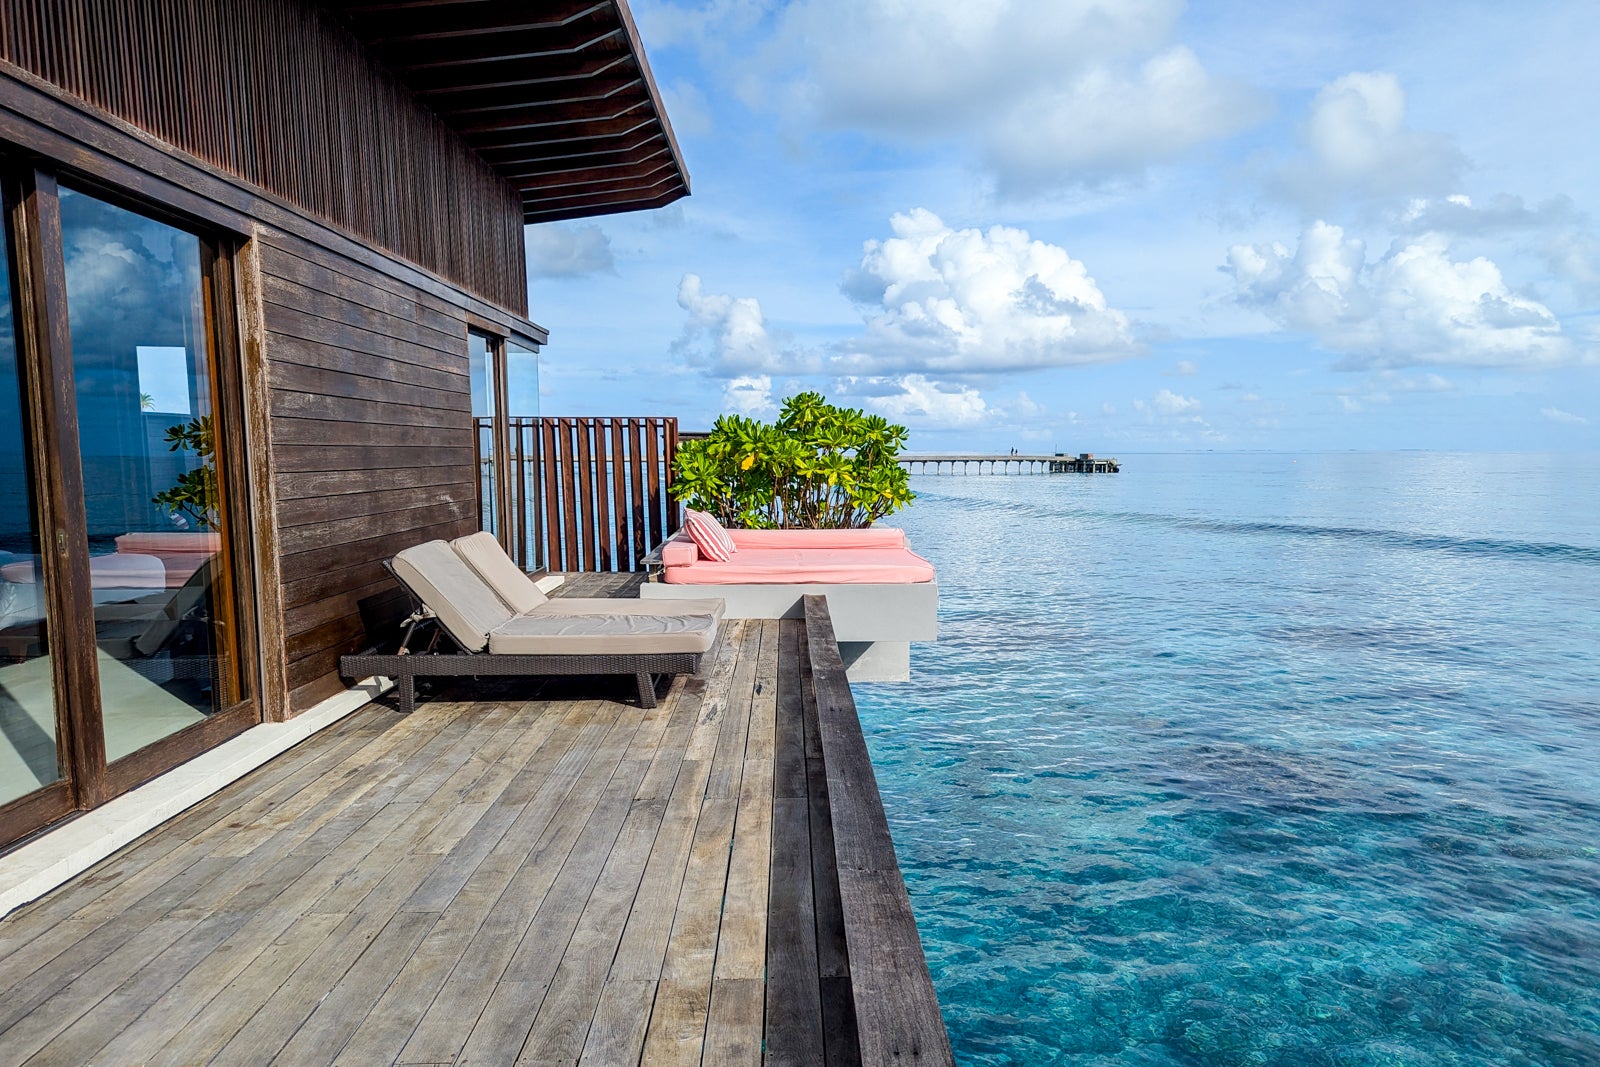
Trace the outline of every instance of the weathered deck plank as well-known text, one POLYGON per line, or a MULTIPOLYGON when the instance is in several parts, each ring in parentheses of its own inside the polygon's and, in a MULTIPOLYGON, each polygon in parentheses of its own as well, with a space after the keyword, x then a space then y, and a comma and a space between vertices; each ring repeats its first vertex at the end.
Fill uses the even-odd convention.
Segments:
MULTIPOLYGON (((677 679, 655 710, 594 698, 623 689, 575 682, 456 684, 406 716, 373 705, 176 819, 56 892, 0 922, 0 1063, 333 1064, 854 1065, 860 1062, 843 905, 905 927, 910 918, 887 870, 854 879, 841 899, 836 852, 855 857, 854 843, 837 849, 828 787, 855 788, 826 767, 803 621, 732 621, 698 677, 677 679)), ((569 595, 606 595, 618 579, 590 575, 567 585, 569 595)), ((842 714, 842 696, 830 689, 822 698, 824 716, 842 714)), ((903 938, 882 943, 887 952, 910 951, 903 938)), ((881 828, 866 845, 882 849, 881 828)))

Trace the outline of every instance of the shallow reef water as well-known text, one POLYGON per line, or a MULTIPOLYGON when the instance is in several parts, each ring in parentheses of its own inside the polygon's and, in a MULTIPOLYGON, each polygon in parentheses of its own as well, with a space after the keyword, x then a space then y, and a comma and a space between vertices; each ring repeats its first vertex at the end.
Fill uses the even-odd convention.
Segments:
POLYGON ((1593 455, 1334 454, 1125 455, 1120 475, 915 478, 920 500, 894 520, 941 572, 941 640, 914 648, 911 683, 855 687, 900 859, 959 1062, 969 1065, 1600 1065, 1600 492, 1600 458, 1593 455))

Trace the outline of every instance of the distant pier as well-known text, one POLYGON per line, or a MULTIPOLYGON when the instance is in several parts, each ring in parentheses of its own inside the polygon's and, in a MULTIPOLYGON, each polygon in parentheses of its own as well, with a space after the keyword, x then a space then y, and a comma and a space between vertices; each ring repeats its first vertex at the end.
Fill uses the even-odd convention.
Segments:
POLYGON ((1091 453, 1072 455, 1063 453, 1049 454, 904 454, 897 458, 913 474, 1039 474, 1062 473, 1119 473, 1119 461, 1113 457, 1098 457, 1091 453))

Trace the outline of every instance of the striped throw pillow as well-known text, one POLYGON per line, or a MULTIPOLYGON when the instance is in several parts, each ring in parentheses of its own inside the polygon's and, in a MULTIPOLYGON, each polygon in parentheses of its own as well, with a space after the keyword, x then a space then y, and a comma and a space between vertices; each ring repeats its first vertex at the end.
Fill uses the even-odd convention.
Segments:
POLYGON ((728 534, 715 517, 708 513, 686 508, 684 526, 700 554, 707 559, 718 562, 728 562, 737 550, 728 534))

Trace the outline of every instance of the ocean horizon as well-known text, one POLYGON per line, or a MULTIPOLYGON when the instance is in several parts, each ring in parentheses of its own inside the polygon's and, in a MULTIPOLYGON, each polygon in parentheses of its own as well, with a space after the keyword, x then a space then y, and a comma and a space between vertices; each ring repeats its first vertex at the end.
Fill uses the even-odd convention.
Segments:
POLYGON ((941 640, 913 648, 913 681, 855 689, 915 913, 960 1063, 981 1064, 1592 1064, 1600 1061, 1600 589, 1600 454, 1574 453, 1117 451, 1121 474, 914 477, 919 500, 893 519, 941 572, 941 640))

